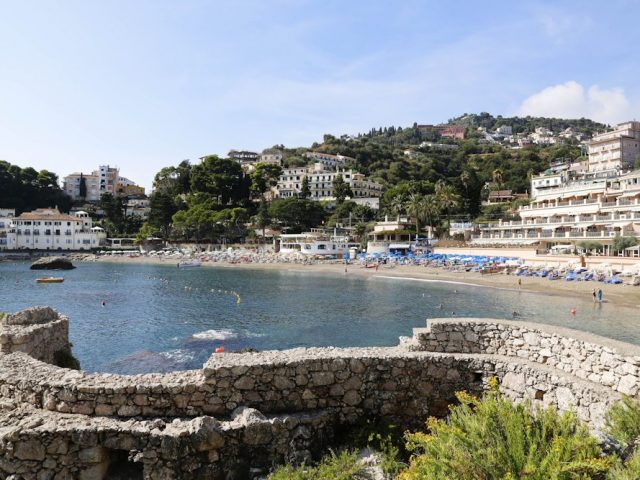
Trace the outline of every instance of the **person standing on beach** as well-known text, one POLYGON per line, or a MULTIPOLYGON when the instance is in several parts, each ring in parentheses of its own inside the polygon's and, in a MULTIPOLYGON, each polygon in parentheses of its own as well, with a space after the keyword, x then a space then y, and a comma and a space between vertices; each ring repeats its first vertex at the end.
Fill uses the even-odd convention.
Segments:
POLYGON ((596 290, 594 287, 592 294, 593 298, 593 302, 596 303, 597 301, 597 295, 596 290))
POLYGON ((522 289, 521 288, 522 281, 521 278, 518 278, 518 290, 522 289))

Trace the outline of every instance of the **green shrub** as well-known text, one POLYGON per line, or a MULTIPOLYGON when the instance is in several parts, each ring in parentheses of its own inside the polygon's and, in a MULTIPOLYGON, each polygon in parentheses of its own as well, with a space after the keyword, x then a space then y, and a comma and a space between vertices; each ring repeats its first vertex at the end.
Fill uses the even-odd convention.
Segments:
POLYGON ((532 411, 530 404, 526 403, 516 405, 501 396, 495 381, 480 401, 462 391, 457 395, 460 405, 450 407, 451 413, 447 420, 428 419, 429 433, 415 433, 407 435, 408 447, 415 452, 408 469, 401 473, 399 478, 403 480, 429 479, 434 480, 466 479, 503 480, 529 479, 536 480, 603 479, 614 461, 609 457, 601 457, 601 451, 596 441, 572 413, 558 414, 551 409, 532 411))
POLYGON ((372 419, 369 419, 350 427, 348 431, 339 433, 345 446, 359 448, 367 447, 375 451, 378 455, 380 459, 380 466, 385 474, 394 479, 406 464, 403 460, 407 460, 409 456, 409 452, 405 449, 404 435, 403 431, 396 425, 384 420, 372 419))
POLYGON ((344 450, 337 454, 333 452, 323 458, 321 462, 315 467, 293 467, 289 465, 277 468, 273 473, 269 475, 268 480, 366 480, 365 467, 358 461, 356 452, 344 450))
POLYGON ((607 412, 605 416, 605 421, 607 433, 623 448, 633 444, 636 439, 640 438, 640 401, 624 396, 621 400, 615 403, 607 412))

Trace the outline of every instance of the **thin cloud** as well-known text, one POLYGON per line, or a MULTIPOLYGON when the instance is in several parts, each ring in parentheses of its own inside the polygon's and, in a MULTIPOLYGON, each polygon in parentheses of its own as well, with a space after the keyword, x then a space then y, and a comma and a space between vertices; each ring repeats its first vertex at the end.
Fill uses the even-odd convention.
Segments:
POLYGON ((548 87, 530 96, 523 101, 517 110, 518 115, 542 116, 568 118, 576 118, 583 117, 606 123, 619 123, 631 118, 632 110, 630 102, 621 88, 604 89, 595 84, 587 88, 575 81, 568 82, 548 87))

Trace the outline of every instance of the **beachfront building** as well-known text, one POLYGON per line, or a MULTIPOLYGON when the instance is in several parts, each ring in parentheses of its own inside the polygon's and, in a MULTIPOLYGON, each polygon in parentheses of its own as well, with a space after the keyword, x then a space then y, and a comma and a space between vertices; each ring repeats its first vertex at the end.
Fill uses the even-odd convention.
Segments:
POLYGON ((514 245, 537 244, 545 248, 550 248, 560 245, 576 245, 584 241, 598 242, 606 253, 610 253, 613 240, 616 235, 640 237, 640 170, 620 174, 615 170, 589 172, 578 174, 568 171, 545 174, 532 178, 532 197, 529 205, 520 207, 518 211, 521 220, 513 221, 502 221, 482 227, 479 234, 473 237, 473 243, 481 245, 514 245))
POLYGON ((133 181, 119 175, 119 168, 106 165, 100 166, 90 174, 85 174, 78 171, 63 177, 63 189, 74 201, 79 200, 95 203, 99 200, 102 194, 109 193, 115 196, 144 195, 145 191, 144 187, 139 186, 133 181), (85 186, 84 196, 81 186, 83 182, 85 186))
MULTIPOLYGON (((430 238, 416 238, 415 231, 415 225, 409 217, 403 216, 398 216, 394 219, 390 219, 385 215, 385 220, 376 223, 373 230, 368 235, 367 250, 367 254, 387 255, 392 254, 406 255, 410 252, 420 251, 425 252, 431 249, 430 238)), ((428 237, 432 237, 429 232, 428 237)))
POLYGON ((594 136, 588 144, 588 154, 589 158, 588 163, 590 172, 614 170, 621 172, 627 171, 634 168, 636 159, 640 154, 640 122, 634 121, 630 121, 618 125, 615 130, 594 136))
POLYGON ((352 240, 347 231, 343 229, 335 229, 331 230, 323 229, 311 229, 311 231, 299 234, 281 234, 279 237, 279 252, 285 254, 297 253, 305 255, 335 256, 341 257, 353 250, 355 251, 360 249, 360 245, 352 240))
POLYGON ((284 169, 276 187, 276 198, 283 198, 295 197, 300 195, 304 178, 308 179, 311 199, 319 201, 335 201, 332 191, 333 183, 337 176, 341 175, 345 183, 349 185, 353 193, 352 200, 358 203, 366 204, 374 208, 380 205, 377 201, 383 192, 383 185, 367 179, 364 175, 353 170, 341 170, 337 168, 333 170, 326 169, 323 163, 318 162, 311 167, 300 167, 284 169))
POLYGON ((7 242, 8 234, 11 228, 11 224, 15 215, 15 209, 8 209, 0 208, 0 250, 3 250, 7 248, 7 242))
POLYGON ((41 208, 31 212, 26 212, 11 219, 10 227, 6 237, 7 249, 18 250, 25 249, 48 250, 89 250, 103 246, 107 235, 102 228, 92 225, 92 220, 88 213, 80 211, 72 215, 60 213, 57 208, 41 208))

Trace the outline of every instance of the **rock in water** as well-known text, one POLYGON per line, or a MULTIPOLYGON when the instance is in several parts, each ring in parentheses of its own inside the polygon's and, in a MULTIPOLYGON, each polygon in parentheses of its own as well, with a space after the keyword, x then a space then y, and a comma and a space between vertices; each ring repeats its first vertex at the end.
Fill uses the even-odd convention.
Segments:
POLYGON ((30 268, 34 270, 68 270, 76 268, 69 259, 63 257, 53 256, 51 257, 43 257, 33 262, 30 268))

